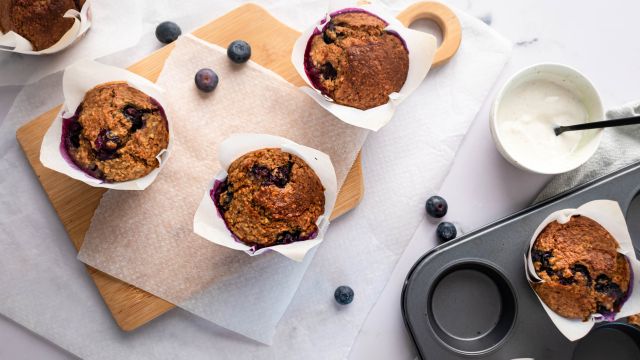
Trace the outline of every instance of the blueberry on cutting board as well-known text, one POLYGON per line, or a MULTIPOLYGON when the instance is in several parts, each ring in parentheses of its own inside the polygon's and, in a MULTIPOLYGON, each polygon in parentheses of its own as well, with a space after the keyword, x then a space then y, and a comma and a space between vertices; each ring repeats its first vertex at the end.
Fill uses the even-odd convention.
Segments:
POLYGON ((251 55, 251 49, 250 45, 246 42, 242 40, 235 40, 228 46, 227 51, 228 56, 233 62, 238 63, 245 63, 250 59, 251 55))
POLYGON ((181 35, 181 29, 175 22, 166 21, 159 24, 156 29, 155 33, 158 40, 163 43, 166 44, 172 43, 174 41, 181 35))

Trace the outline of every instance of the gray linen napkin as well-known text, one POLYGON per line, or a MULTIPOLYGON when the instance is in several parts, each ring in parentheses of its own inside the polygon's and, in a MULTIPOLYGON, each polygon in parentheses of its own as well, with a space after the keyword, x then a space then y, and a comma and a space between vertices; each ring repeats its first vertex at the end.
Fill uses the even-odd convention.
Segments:
MULTIPOLYGON (((621 168, 632 163, 640 160, 640 125, 606 128, 599 148, 590 160, 580 167, 570 172, 555 176, 538 195, 534 202, 534 204, 569 189, 621 168)), ((614 109, 607 111, 606 118, 611 119, 640 115, 640 101, 635 101, 614 109)))

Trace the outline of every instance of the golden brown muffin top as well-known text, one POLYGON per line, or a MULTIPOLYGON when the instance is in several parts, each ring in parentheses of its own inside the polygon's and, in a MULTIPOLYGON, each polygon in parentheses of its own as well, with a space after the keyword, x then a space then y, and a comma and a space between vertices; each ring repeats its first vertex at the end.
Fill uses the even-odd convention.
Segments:
POLYGON ((588 319, 591 314, 598 313, 605 314, 619 311, 628 291, 630 278, 630 266, 625 256, 617 252, 618 242, 599 223, 585 216, 574 216, 565 224, 554 222, 547 225, 535 240, 532 252, 532 258, 537 274, 544 282, 533 285, 536 292, 547 306, 563 317, 588 319))
POLYGON ((406 80, 409 66, 408 52, 399 36, 384 30, 387 24, 379 18, 366 12, 347 12, 332 17, 321 33, 311 38, 305 66, 313 84, 337 103, 364 110, 388 103, 388 94, 400 91, 406 80))
POLYGON ((237 159, 229 166, 227 180, 216 189, 214 200, 231 232, 241 241, 249 245, 257 245, 261 247, 289 243, 314 237, 318 230, 316 222, 324 212, 324 189, 318 177, 308 164, 298 156, 273 148, 251 151, 237 159))
POLYGON ((113 82, 99 85, 86 93, 76 119, 68 125, 66 148, 74 163, 95 177, 111 182, 119 182, 136 179, 146 175, 159 166, 157 155, 168 146, 169 134, 167 121, 163 111, 159 104, 149 96, 124 82, 113 82))

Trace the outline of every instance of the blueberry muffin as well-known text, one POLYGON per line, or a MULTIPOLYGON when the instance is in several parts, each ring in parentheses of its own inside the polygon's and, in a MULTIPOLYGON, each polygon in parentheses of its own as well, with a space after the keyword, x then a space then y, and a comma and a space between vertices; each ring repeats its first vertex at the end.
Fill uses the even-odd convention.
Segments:
POLYGON ((305 70, 312 84, 324 94, 333 99, 336 103, 364 110, 388 103, 388 94, 400 91, 406 80, 409 67, 408 52, 402 39, 395 33, 384 30, 388 23, 376 16, 363 11, 353 11, 333 14, 320 33, 314 34, 307 45, 305 56, 305 70))
POLYGON ((533 284, 533 288, 547 306, 563 317, 586 320, 593 314, 610 315, 619 311, 628 293, 631 275, 630 266, 625 256, 617 252, 618 244, 608 231, 595 221, 585 216, 573 216, 568 223, 562 224, 555 222, 549 224, 539 235, 535 241, 532 251, 532 259, 537 274, 544 282, 533 284))
POLYGON ((636 315, 632 315, 627 318, 627 322, 630 324, 640 327, 640 314, 634 314, 636 315))
POLYGON ((30 41, 35 51, 42 50, 50 47, 59 41, 63 36, 73 25, 75 19, 69 18, 63 18, 64 14, 70 9, 75 9, 79 11, 84 3, 85 0, 0 0, 0 30, 4 33, 13 31, 30 41))
POLYGON ((92 176, 107 182, 121 182, 143 177, 159 166, 158 154, 168 146, 169 134, 167 119, 161 106, 153 98, 123 82, 113 82, 99 85, 87 92, 75 115, 63 121, 63 129, 62 140, 66 151, 72 161, 80 168, 92 176))
POLYGON ((318 177, 305 161, 295 155, 273 148, 250 152, 235 160, 228 168, 228 176, 225 181, 215 187, 212 192, 214 202, 227 226, 237 239, 245 244, 259 248, 305 240, 315 237, 318 231, 316 221, 324 212, 325 199, 323 186, 318 177))

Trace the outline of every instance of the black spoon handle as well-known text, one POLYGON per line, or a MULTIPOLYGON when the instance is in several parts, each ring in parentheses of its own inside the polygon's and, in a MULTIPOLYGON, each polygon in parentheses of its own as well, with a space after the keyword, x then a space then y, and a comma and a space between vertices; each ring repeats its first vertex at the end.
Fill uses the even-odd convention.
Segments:
POLYGON ((640 116, 635 116, 631 117, 617 119, 603 121, 584 123, 575 125, 565 126, 561 126, 554 128, 555 135, 559 135, 566 131, 584 130, 600 128, 613 127, 629 125, 640 124, 640 116))

